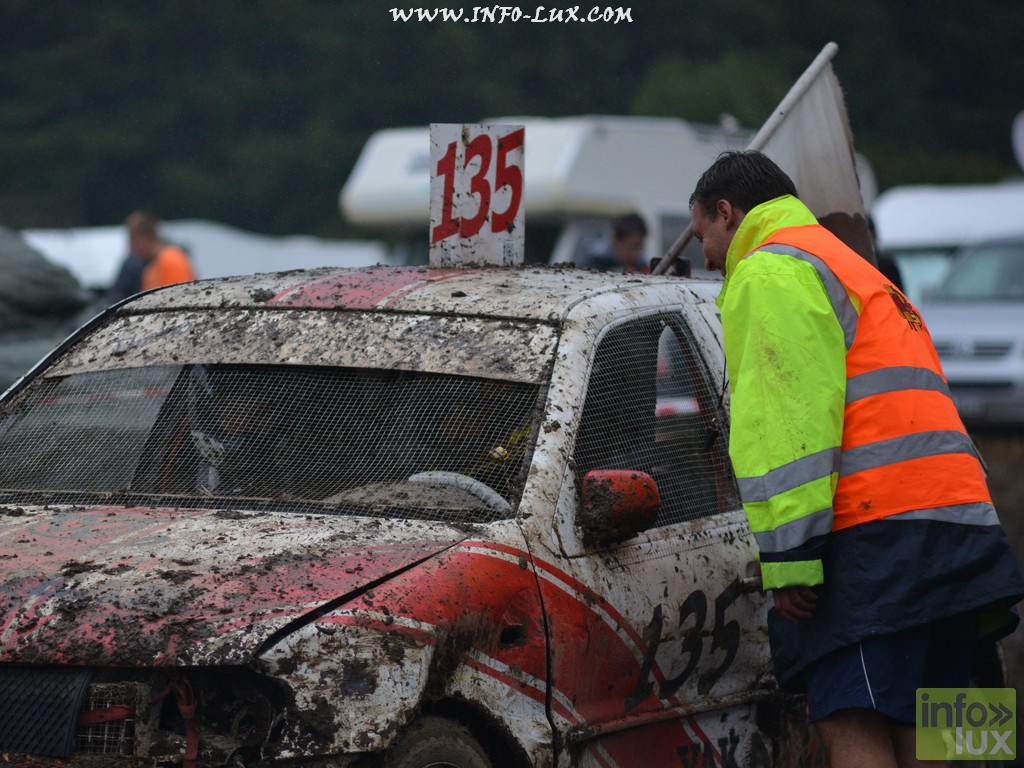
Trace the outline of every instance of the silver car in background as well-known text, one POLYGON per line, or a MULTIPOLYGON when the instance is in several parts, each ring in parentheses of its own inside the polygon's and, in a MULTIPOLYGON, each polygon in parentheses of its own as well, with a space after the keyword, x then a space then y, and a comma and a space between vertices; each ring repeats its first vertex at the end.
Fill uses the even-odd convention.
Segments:
POLYGON ((971 426, 1019 426, 1024 424, 1024 236, 1015 238, 988 241, 962 249, 950 271, 936 289, 922 302, 921 311, 935 344, 954 399, 964 421, 971 426))

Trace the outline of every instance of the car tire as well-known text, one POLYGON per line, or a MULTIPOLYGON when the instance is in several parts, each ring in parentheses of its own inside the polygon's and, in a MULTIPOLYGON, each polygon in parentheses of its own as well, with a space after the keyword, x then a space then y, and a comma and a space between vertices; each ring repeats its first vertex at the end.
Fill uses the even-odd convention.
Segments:
POLYGON ((438 717, 427 716, 416 721, 389 752, 385 758, 383 768, 440 768, 446 766, 452 768, 493 768, 487 754, 465 726, 453 721, 438 717))

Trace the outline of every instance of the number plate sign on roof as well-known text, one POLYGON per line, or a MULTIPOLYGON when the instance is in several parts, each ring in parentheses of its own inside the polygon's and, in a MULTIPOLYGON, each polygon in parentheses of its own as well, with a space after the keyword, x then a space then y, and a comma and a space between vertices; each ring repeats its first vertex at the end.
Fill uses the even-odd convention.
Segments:
POLYGON ((523 263, 524 243, 523 187, 524 183, 524 128, 520 125, 488 125, 432 124, 430 128, 431 157, 430 208, 430 241, 429 262, 432 267, 484 266, 515 266, 523 263))

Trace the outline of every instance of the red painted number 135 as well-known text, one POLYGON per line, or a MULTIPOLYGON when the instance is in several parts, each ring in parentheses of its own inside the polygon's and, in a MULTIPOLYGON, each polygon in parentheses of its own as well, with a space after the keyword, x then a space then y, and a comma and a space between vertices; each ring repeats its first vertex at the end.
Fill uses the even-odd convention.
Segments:
POLYGON ((446 152, 437 163, 436 175, 443 178, 443 191, 440 222, 431 230, 431 244, 457 234, 460 238, 471 238, 479 233, 490 215, 490 231, 496 233, 509 228, 515 220, 522 199, 523 175, 519 166, 508 164, 508 154, 524 145, 524 128, 519 128, 504 136, 494 137, 487 134, 479 134, 467 144, 463 169, 456 169, 457 145, 454 141, 448 144, 446 152), (471 217, 454 217, 455 172, 469 167, 472 161, 479 157, 480 164, 470 180, 469 191, 478 198, 477 212, 471 217), (511 192, 508 206, 502 211, 491 211, 492 192, 496 192, 507 186, 511 192), (488 178, 492 158, 495 165, 493 191, 488 178), (497 144, 496 151, 491 141, 497 144))

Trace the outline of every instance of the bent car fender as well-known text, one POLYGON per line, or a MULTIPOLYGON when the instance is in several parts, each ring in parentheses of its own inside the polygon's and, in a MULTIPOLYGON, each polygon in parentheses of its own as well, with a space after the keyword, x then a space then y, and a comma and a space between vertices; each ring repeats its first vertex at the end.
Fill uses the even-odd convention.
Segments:
POLYGON ((381 584, 291 634, 259 655, 259 666, 286 682, 294 696, 282 741, 286 753, 303 754, 338 751, 374 752, 389 748, 404 727, 424 707, 449 698, 471 701, 474 707, 511 732, 514 724, 517 741, 550 757, 551 731, 545 714, 546 686, 546 645, 543 616, 535 576, 522 549, 494 542, 468 541, 381 584))

